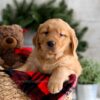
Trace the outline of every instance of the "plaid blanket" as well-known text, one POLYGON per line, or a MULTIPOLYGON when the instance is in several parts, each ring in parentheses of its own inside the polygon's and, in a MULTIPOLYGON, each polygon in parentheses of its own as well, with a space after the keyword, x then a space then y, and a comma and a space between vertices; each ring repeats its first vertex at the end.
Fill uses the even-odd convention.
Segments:
MULTIPOLYGON (((51 94, 48 90, 47 86, 48 82, 50 76, 45 74, 43 74, 39 72, 36 73, 32 72, 24 72, 11 69, 6 69, 4 70, 6 74, 8 74, 11 78, 18 86, 18 88, 19 88, 28 95, 31 99, 32 100, 64 100, 64 97, 70 93, 71 91, 72 93, 73 88, 75 88, 77 80, 75 75, 70 75, 69 77, 69 81, 65 82, 63 86, 63 88, 59 93, 55 94, 51 94)), ((16 50, 16 53, 19 54, 23 55, 24 56, 28 56, 29 54, 32 50, 31 48, 23 48, 20 50, 16 50)))

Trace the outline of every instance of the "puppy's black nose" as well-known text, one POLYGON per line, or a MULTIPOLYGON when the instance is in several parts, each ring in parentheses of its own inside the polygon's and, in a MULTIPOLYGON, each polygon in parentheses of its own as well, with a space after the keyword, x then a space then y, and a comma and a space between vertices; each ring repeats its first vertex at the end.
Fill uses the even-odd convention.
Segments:
POLYGON ((53 47, 55 44, 55 42, 53 41, 48 41, 47 44, 49 47, 53 47))
POLYGON ((9 38, 6 39, 6 42, 9 44, 13 43, 13 39, 9 37, 9 38))

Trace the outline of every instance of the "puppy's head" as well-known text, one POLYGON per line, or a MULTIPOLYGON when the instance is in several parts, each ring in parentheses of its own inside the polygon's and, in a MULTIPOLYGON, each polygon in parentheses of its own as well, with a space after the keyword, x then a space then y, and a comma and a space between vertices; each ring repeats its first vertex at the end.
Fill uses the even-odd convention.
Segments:
POLYGON ((41 50, 41 54, 44 54, 45 58, 47 55, 48 57, 51 56, 55 55, 70 54, 76 57, 77 57, 76 54, 76 50, 78 43, 74 30, 70 27, 67 23, 60 19, 50 19, 48 20, 39 26, 38 30, 36 34, 33 39, 33 43, 40 52, 41 50))

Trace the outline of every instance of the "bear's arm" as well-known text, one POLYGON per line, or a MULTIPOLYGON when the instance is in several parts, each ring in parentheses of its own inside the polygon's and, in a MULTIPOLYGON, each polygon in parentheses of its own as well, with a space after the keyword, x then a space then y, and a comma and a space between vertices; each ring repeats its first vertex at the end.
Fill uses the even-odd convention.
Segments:
POLYGON ((3 65, 4 64, 4 60, 0 57, 0 65, 3 65))

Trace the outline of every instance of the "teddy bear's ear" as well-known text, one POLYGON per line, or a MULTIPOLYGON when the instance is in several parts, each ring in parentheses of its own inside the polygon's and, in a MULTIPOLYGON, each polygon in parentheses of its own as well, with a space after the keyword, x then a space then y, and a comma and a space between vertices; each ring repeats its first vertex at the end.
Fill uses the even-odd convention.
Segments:
POLYGON ((13 24, 12 26, 13 28, 18 30, 19 31, 23 33, 23 31, 22 27, 16 24, 13 24))
POLYGON ((3 36, 3 33, 7 26, 5 25, 0 25, 0 36, 3 36))
POLYGON ((15 33, 19 35, 17 35, 18 40, 17 38, 18 41, 17 48, 21 48, 23 45, 24 38, 23 37, 23 31, 22 27, 16 24, 14 24, 10 27, 17 32, 15 33))

